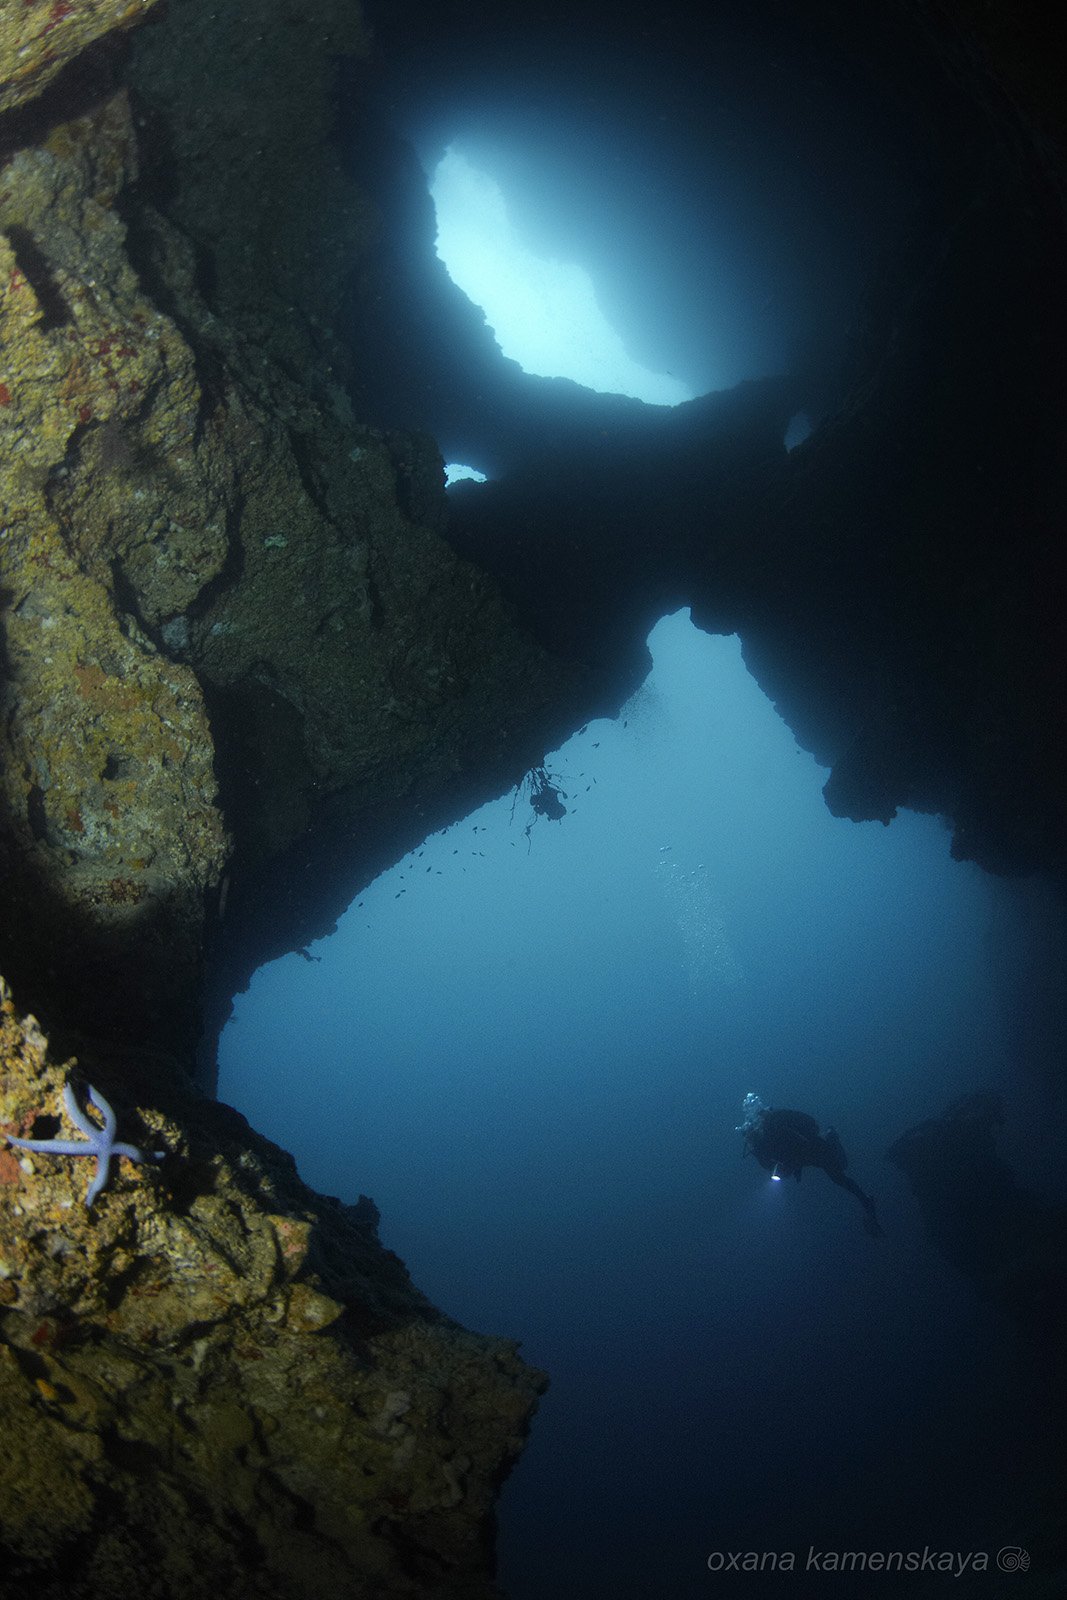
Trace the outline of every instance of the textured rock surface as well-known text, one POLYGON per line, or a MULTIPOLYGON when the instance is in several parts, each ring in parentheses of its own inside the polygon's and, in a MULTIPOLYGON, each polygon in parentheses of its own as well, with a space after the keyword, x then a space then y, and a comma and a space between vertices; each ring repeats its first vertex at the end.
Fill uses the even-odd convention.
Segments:
POLYGON ((272 11, 255 37, 226 9, 178 4, 144 49, 136 71, 150 175, 141 181, 128 99, 99 72, 72 118, 66 96, 40 105, 31 140, 10 155, 0 195, 3 384, 0 399, 4 519, 5 757, 3 766, 5 965, 24 1002, 73 1031, 191 1039, 198 1026, 203 947, 226 915, 222 996, 271 950, 305 942, 298 916, 281 915, 277 873, 292 872, 307 890, 309 855, 322 862, 325 925, 403 833, 425 832, 428 810, 476 782, 507 786, 539 757, 561 688, 577 680, 518 631, 489 581, 457 561, 437 532, 444 511, 441 463, 432 441, 359 425, 333 368, 341 358, 329 321, 371 212, 344 183, 324 137, 334 50, 360 42, 358 12, 342 7, 336 35, 320 17, 294 63, 289 12, 272 11), (326 214, 335 228, 311 258, 310 218, 326 214), (336 868, 337 831, 350 842, 343 869, 336 868), (262 922, 244 937, 242 915, 249 905, 262 922), (137 972, 119 993, 108 975, 137 972), (166 191, 169 216, 149 203, 166 191))
POLYGON ((145 17, 157 0, 10 0, 0 8, 0 113, 12 110, 35 98, 71 63, 91 45, 110 34, 133 26, 145 17))
MULTIPOLYGON (((0 1153, 0 1526, 4 1532, 0 1595, 109 1597, 129 1591, 178 1596, 323 1596, 488 1595, 486 1521, 498 1483, 519 1449, 542 1379, 518 1360, 513 1344, 472 1335, 438 1314, 412 1286, 401 1263, 378 1244, 373 1205, 346 1206, 313 1194, 300 1183, 291 1158, 259 1137, 230 1109, 171 1091, 167 1110, 139 1108, 115 1094, 121 1134, 166 1157, 156 1166, 115 1161, 110 1182, 90 1212, 83 1204, 89 1162, 2 1147, 0 1153)), ((105 1079, 107 1063, 57 1064, 33 1018, 18 1019, 7 987, 0 984, 0 1131, 52 1138, 67 1077, 105 1079)))
MULTIPOLYGON (((1 1593, 305 1596, 489 1595, 492 1501, 521 1441, 540 1383, 507 1345, 456 1329, 428 1305, 375 1236, 373 1207, 347 1208, 304 1190, 289 1158, 186 1086, 202 1015, 205 946, 216 939, 216 992, 297 933, 308 908, 306 857, 316 849, 335 896, 401 835, 478 785, 530 765, 561 687, 576 681, 520 632, 488 579, 460 563, 438 535, 444 487, 433 441, 361 427, 335 378, 326 317, 340 265, 368 218, 352 197, 334 249, 309 262, 312 207, 345 203, 330 172, 316 188, 311 154, 322 140, 333 50, 359 35, 358 11, 343 7, 343 35, 294 54, 292 27, 312 26, 280 6, 262 19, 291 102, 258 93, 255 36, 229 8, 199 8, 206 31, 223 10, 231 34, 198 58, 193 10, 176 4, 162 57, 178 69, 169 144, 185 162, 160 177, 168 94, 132 113, 109 56, 4 123, 0 210, 0 696, 0 947, 19 996, 79 1055, 78 1083, 93 1082, 117 1107, 122 1136, 168 1152, 162 1164, 117 1170, 90 1213, 83 1205, 89 1163, 0 1148, 1 1593), (276 186, 265 201, 240 152, 262 173, 290 139, 288 212, 276 186), (269 895, 275 863, 290 860, 301 904, 269 895), (239 216, 235 197, 252 184, 260 220, 239 216), (270 150, 246 142, 258 114, 270 150), (330 855, 338 833, 348 844, 343 870, 330 855)), ((0 1130, 36 1138, 59 1134, 66 1067, 48 1055, 36 1024, 19 1025, 3 992, 0 1130)))
POLYGON ((329 136, 338 53, 357 58, 368 46, 358 10, 342 0, 323 0, 311 10, 263 6, 252 34, 240 14, 196 0, 177 0, 164 23, 140 32, 128 73, 148 145, 131 243, 144 278, 186 331, 225 414, 224 458, 233 483, 226 570, 199 603, 163 622, 166 646, 193 665, 209 699, 225 811, 236 840, 210 976, 220 1012, 261 961, 324 931, 371 875, 442 822, 516 783, 575 713, 567 699, 589 680, 583 663, 560 663, 530 639, 484 574, 458 560, 440 535, 445 513, 441 456, 429 437, 365 425, 349 401, 365 354, 337 326, 347 290, 361 279, 381 218, 329 136))
POLYGON ((68 1013, 103 1029, 119 1021, 114 974, 132 960, 143 975, 143 1008, 128 990, 120 1000, 127 1030, 173 1027, 195 988, 205 892, 218 882, 226 848, 202 693, 188 668, 162 654, 142 626, 160 589, 188 600, 220 568, 226 547, 196 466, 200 394, 190 352, 171 321, 143 296, 124 252, 125 231, 114 210, 116 195, 133 174, 134 153, 126 99, 118 92, 10 157, 0 188, 0 440, 3 492, 3 759, 0 795, 4 827, 2 897, 7 934, 17 933, 16 971, 33 974, 37 995, 58 977, 68 1013))

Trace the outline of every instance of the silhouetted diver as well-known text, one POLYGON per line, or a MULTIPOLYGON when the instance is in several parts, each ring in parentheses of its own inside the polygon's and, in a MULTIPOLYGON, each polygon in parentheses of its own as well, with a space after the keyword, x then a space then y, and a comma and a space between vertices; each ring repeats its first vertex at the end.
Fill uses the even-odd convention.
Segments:
POLYGON ((832 1128, 822 1135, 815 1119, 800 1111, 766 1107, 755 1094, 749 1093, 743 1103, 743 1119, 737 1130, 743 1134, 746 1154, 751 1151, 757 1161, 776 1181, 792 1175, 799 1182, 804 1166, 818 1166, 837 1185, 847 1190, 859 1199, 865 1210, 864 1228, 873 1238, 881 1235, 874 1201, 845 1172, 847 1158, 837 1134, 832 1128))
POLYGON ((999 1094, 971 1093, 953 1102, 941 1117, 925 1120, 910 1129, 887 1150, 888 1159, 904 1172, 919 1203, 926 1229, 947 1260, 972 1279, 981 1293, 997 1303, 1043 1341, 1058 1359, 1067 1312, 1067 1206, 1021 1186, 1012 1170, 996 1150, 997 1130, 1005 1119, 999 1094))

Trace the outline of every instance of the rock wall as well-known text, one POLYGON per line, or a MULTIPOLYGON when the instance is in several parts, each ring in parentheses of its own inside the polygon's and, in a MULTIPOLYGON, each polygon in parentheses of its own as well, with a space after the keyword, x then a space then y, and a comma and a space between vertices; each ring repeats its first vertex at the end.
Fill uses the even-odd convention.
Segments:
POLYGON ((157 0, 43 0, 22 0, 22 4, 5 6, 0 18, 0 114, 12 111, 34 100, 93 45, 121 33, 144 19, 157 0))
POLYGON ((582 675, 554 662, 518 629, 491 584, 444 544, 441 461, 431 439, 370 428, 356 419, 342 381, 349 359, 331 328, 341 289, 374 218, 342 173, 326 134, 335 52, 361 46, 358 12, 338 6, 298 25, 284 6, 262 14, 257 35, 230 9, 176 4, 124 69, 134 85, 135 115, 110 57, 38 101, 34 122, 13 124, 0 201, 5 378, 0 400, 4 493, 3 961, 22 1001, 78 1037, 103 1033, 189 1046, 201 1025, 204 946, 214 943, 219 1004, 267 954, 305 942, 304 916, 326 924, 388 853, 475 787, 513 782, 539 757, 563 692, 582 675), (327 905, 311 906, 309 857, 327 905), (285 883, 300 883, 287 915, 285 883), (120 994, 109 974, 131 975, 120 994))
MULTIPOLYGON (((0 956, 21 1005, 47 1020, 58 1054, 2 990, 0 1132, 38 1140, 72 1135, 61 1091, 93 1085, 116 1106, 121 1134, 165 1155, 141 1166, 115 1161, 106 1190, 86 1209, 86 1162, 0 1147, 0 1397, 6 1445, 0 1476, 1 1592, 109 1597, 118 1592, 289 1596, 328 1595, 492 1594, 491 1509, 543 1383, 507 1345, 457 1329, 426 1303, 376 1237, 374 1206, 346 1207, 305 1190, 289 1158, 191 1088, 195 1045, 214 994, 219 1005, 270 951, 303 942, 306 918, 323 925, 378 862, 470 794, 513 782, 537 758, 579 671, 552 662, 519 627, 489 580, 457 559, 440 537, 444 481, 433 441, 361 425, 335 369, 329 306, 372 217, 345 188, 325 136, 335 53, 360 47, 357 8, 263 9, 257 34, 230 8, 172 5, 135 64, 109 39, 66 66, 34 37, 0 31, 5 92, 26 102, 0 122, 0 727, 0 956)), ((77 8, 103 32, 136 20, 130 5, 77 8)), ((68 29, 54 28, 74 58, 85 32, 68 29)))
POLYGON ((255 1135, 235 1111, 173 1088, 164 1093, 143 1058, 112 1063, 59 1063, 33 1017, 18 1018, 7 986, 0 983, 0 1133, 71 1136, 60 1093, 71 1082, 113 1095, 121 1131, 159 1161, 114 1160, 108 1185, 89 1210, 84 1203, 91 1163, 4 1146, 0 1153, 0 1518, 0 1595, 106 1599, 130 1591, 176 1596, 392 1598, 430 1594, 489 1599, 490 1514, 497 1486, 520 1448, 543 1378, 523 1365, 512 1342, 480 1338, 445 1319, 414 1289, 400 1261, 379 1245, 373 1204, 344 1205, 306 1190, 289 1155, 255 1135))
POLYGON ((4 365, 0 434, 3 444, 3 904, 10 965, 41 1006, 56 989, 67 996, 63 1011, 107 1027, 188 1027, 206 895, 217 885, 228 850, 214 776, 212 742, 200 685, 188 667, 162 652, 146 631, 161 605, 187 603, 222 566, 226 549, 218 497, 198 462, 200 394, 192 354, 170 319, 145 297, 127 259, 115 199, 134 171, 135 153, 126 98, 117 91, 9 156, 0 188, 0 332, 4 365), (115 975, 126 967, 143 975, 114 1007, 115 975))

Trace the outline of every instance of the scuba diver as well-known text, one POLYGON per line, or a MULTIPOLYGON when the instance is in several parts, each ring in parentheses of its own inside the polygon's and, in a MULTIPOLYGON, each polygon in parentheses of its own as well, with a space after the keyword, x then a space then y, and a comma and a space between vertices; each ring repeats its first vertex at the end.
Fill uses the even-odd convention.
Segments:
POLYGON ((872 1237, 882 1236, 874 1201, 845 1172, 847 1158, 837 1134, 832 1128, 822 1135, 816 1120, 801 1111, 768 1108, 754 1093, 748 1093, 743 1101, 743 1120, 736 1130, 744 1136, 744 1154, 751 1152, 775 1182, 792 1175, 799 1182, 804 1166, 816 1166, 822 1169, 832 1182, 854 1194, 865 1208, 864 1229, 872 1237))

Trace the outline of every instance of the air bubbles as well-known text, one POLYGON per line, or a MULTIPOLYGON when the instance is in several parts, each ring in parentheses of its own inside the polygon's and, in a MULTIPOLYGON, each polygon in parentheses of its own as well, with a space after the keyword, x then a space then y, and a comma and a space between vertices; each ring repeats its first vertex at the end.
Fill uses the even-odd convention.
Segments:
POLYGON ((728 988, 736 987, 743 979, 743 972, 734 952, 727 930, 725 907, 713 889, 703 864, 687 869, 676 859, 668 859, 666 854, 673 847, 662 846, 656 865, 656 875, 665 893, 682 941, 684 963, 691 993, 696 997, 709 982, 728 988))

